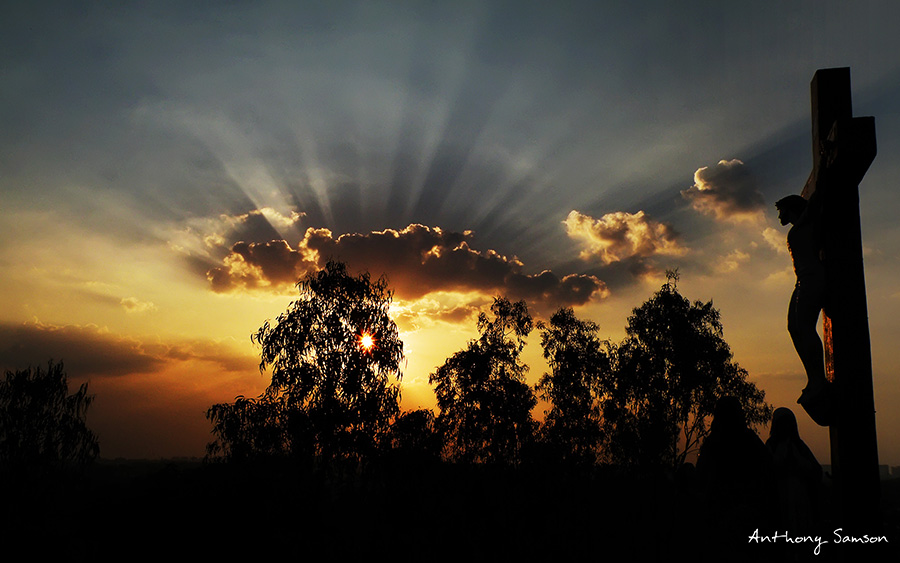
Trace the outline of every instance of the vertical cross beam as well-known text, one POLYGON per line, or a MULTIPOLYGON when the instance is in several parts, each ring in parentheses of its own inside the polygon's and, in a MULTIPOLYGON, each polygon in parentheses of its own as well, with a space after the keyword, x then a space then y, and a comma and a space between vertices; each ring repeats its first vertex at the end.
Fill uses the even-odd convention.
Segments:
POLYGON ((830 428, 831 457, 839 522, 846 530, 855 529, 862 533, 871 533, 880 526, 879 501, 880 494, 871 354, 863 261, 858 185, 876 154, 874 118, 852 118, 850 68, 818 69, 811 82, 813 169, 802 194, 807 199, 816 191, 822 202, 823 245, 826 275, 826 296, 824 312, 826 371, 833 387, 837 410, 830 428))

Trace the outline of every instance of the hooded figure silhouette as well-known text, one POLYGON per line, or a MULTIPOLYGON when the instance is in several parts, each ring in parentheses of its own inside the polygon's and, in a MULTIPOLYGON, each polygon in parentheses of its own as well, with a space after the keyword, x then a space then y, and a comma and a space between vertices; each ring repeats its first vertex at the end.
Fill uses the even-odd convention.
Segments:
POLYGON ((813 529, 817 519, 820 488, 822 481, 822 468, 812 452, 800 437, 795 416, 790 409, 782 407, 774 411, 769 438, 766 443, 773 456, 775 483, 780 525, 794 533, 801 534, 813 529))

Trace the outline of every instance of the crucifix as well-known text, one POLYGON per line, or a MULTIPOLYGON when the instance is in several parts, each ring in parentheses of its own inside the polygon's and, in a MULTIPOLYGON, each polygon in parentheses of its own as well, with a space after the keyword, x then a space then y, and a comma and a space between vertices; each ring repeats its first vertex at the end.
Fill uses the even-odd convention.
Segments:
MULTIPOLYGON (((852 117, 850 68, 818 69, 811 83, 813 168, 800 196, 809 202, 805 207, 815 215, 815 228, 808 228, 806 238, 794 235, 798 245, 808 238, 807 259, 801 256, 802 249, 790 248, 799 280, 789 315, 789 328, 810 380, 799 402, 815 422, 829 427, 836 507, 844 527, 871 531, 880 524, 879 511, 880 483, 879 479, 870 337, 868 323, 859 205, 859 184, 875 157, 876 149, 874 117, 852 117), (798 262, 819 268, 810 278, 822 281, 806 283, 806 287, 815 286, 814 317, 805 316, 807 330, 811 317, 813 331, 821 308, 823 315, 824 341, 824 367, 822 363, 823 346, 816 333, 813 337, 818 346, 818 359, 798 334, 794 315, 797 294, 809 269, 798 269, 798 262)), ((803 221, 792 221, 796 230, 803 221)))

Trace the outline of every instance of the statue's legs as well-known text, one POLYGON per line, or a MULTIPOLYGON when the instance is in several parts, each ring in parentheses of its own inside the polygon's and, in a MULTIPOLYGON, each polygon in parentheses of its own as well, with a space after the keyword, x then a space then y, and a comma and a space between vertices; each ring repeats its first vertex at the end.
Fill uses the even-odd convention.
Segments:
POLYGON ((817 330, 817 325, 824 301, 824 284, 815 280, 798 281, 791 299, 788 315, 788 329, 796 350, 805 369, 808 381, 798 401, 817 423, 824 426, 830 424, 831 406, 830 389, 826 377, 823 345, 817 330))
POLYGON ((805 369, 808 379, 808 387, 816 388, 826 381, 823 345, 817 330, 817 324, 822 308, 822 300, 819 292, 808 284, 802 286, 799 282, 793 291, 788 314, 788 329, 796 350, 805 369))

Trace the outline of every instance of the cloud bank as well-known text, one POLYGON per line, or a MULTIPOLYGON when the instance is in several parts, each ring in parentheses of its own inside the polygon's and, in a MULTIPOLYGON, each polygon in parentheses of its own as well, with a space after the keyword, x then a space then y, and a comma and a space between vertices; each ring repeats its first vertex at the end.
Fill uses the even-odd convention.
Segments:
POLYGON ((35 321, 21 324, 0 324, 0 368, 7 370, 23 369, 29 366, 44 365, 48 360, 63 361, 71 374, 86 377, 115 377, 133 374, 147 374, 161 371, 173 362, 200 361, 215 363, 222 370, 232 372, 254 372, 258 360, 238 353, 224 345, 213 341, 143 342, 137 339, 117 335, 95 325, 53 325, 35 321))
POLYGON ((384 273, 397 296, 402 299, 417 299, 435 292, 476 292, 484 294, 502 294, 511 299, 524 299, 532 303, 554 306, 576 306, 607 295, 608 291, 604 282, 592 275, 572 274, 561 277, 548 270, 535 274, 525 273, 523 263, 515 257, 509 258, 492 250, 480 251, 469 246, 473 235, 469 230, 461 233, 415 224, 400 230, 388 230, 348 234, 335 237, 330 230, 309 228, 295 249, 283 240, 234 244, 220 265, 207 271, 211 290, 222 293, 227 292, 261 290, 287 291, 306 273, 320 269, 330 259, 346 262, 353 270, 365 270, 376 276, 384 273))

